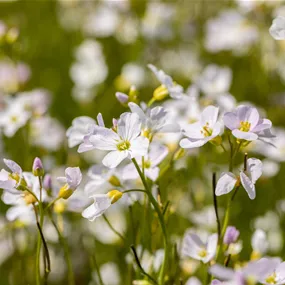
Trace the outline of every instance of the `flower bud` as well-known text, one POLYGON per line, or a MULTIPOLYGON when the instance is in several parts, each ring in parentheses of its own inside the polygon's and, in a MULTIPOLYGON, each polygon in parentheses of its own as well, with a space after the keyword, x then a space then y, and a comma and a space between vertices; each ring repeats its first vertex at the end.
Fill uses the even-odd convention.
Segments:
POLYGON ((54 204, 54 205, 53 209, 55 213, 60 214, 61 214, 65 211, 66 205, 64 201, 62 200, 58 201, 54 204))
POLYGON ((228 245, 236 242, 239 236, 240 232, 233 226, 228 226, 225 233, 223 242, 228 245))
POLYGON ((40 158, 37 157, 34 159, 32 173, 33 171, 34 176, 43 176, 44 174, 44 169, 41 161, 40 158))
POLYGON ((48 175, 45 175, 43 182, 43 188, 47 191, 52 190, 52 180, 51 175, 47 174, 48 175))
POLYGON ((117 100, 122 104, 125 105, 127 104, 129 100, 129 96, 121 92, 116 92, 115 97, 116 95, 117 100))
POLYGON ((130 88, 129 93, 129 102, 137 102, 138 100, 138 92, 135 86, 132 85, 130 88))
POLYGON ((178 160, 184 156, 185 154, 185 149, 181 148, 180 149, 176 151, 174 155, 173 160, 178 160))
POLYGON ((113 175, 109 178, 108 182, 109 180, 109 183, 116 187, 122 186, 121 185, 121 183, 118 177, 114 175, 113 175))
POLYGON ((114 204, 116 202, 122 197, 123 193, 117 190, 111 190, 113 191, 109 191, 107 194, 108 196, 111 200, 111 204, 114 204))
POLYGON ((160 101, 164 99, 168 96, 169 93, 167 88, 163 85, 160 86, 154 90, 153 97, 155 100, 160 101))

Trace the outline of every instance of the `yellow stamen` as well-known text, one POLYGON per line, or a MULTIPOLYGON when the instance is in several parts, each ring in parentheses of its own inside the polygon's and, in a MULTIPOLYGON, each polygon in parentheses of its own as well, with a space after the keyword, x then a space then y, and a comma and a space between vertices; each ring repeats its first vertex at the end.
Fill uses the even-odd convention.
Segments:
POLYGON ((123 193, 117 190, 112 190, 107 193, 108 197, 112 200, 111 201, 112 204, 116 202, 122 197, 123 193))
POLYGON ((240 126, 239 130, 244 132, 248 132, 250 129, 251 125, 252 124, 247 121, 242 121, 240 122, 240 126))
POLYGON ((117 144, 117 149, 120 151, 124 151, 129 149, 131 145, 129 141, 122 141, 117 144))

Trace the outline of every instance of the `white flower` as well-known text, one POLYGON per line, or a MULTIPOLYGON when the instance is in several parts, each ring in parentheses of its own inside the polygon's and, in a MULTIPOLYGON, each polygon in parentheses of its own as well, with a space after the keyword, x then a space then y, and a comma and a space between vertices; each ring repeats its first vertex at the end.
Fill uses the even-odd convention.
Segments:
MULTIPOLYGON (((149 152, 148 154, 144 156, 144 159, 140 158, 137 159, 138 163, 141 167, 144 166, 145 175, 150 179, 154 181, 158 178, 160 170, 158 166, 168 154, 168 149, 166 146, 156 143, 151 143, 150 146, 149 152)), ((133 164, 128 164, 123 170, 123 179, 127 180, 131 179, 135 179, 139 178, 139 176, 133 164)))
POLYGON ((142 134, 146 136, 147 137, 151 137, 156 133, 179 132, 180 128, 178 124, 170 122, 169 117, 169 113, 165 108, 158 106, 160 107, 156 107, 149 109, 147 109, 144 113, 143 109, 136 104, 132 102, 131 101, 128 105, 132 112, 132 113, 136 113, 139 117, 141 121, 142 125, 142 134))
POLYGON ((26 124, 30 117, 30 113, 26 110, 25 109, 23 103, 16 99, 12 99, 10 100, 9 100, 5 110, 1 113, 0 118, 0 127, 4 129, 3 130, 4 134, 8 137, 12 137, 17 132, 19 128, 23 127, 26 124))
POLYGON ((185 236, 183 242, 182 254, 185 256, 189 256, 195 259, 200 260, 204 263, 207 263, 213 259, 216 253, 217 246, 218 242, 218 236, 219 235, 215 234, 210 235, 205 243, 202 242, 199 236, 191 232, 187 232, 185 236))
POLYGON ((93 221, 98 217, 104 214, 105 212, 110 206, 121 198, 123 194, 119 191, 117 190, 113 190, 105 194, 95 194, 89 197, 94 199, 94 203, 92 204, 88 207, 82 212, 82 216, 90 221, 93 221))
POLYGON ((78 152, 83 152, 87 150, 93 149, 97 149, 110 151, 104 158, 102 162, 104 165, 110 168, 114 168, 121 163, 124 159, 129 158, 133 158, 137 156, 142 156, 146 155, 149 144, 149 140, 141 135, 140 137, 141 129, 141 123, 138 115, 131 113, 123 113, 117 123, 117 133, 114 130, 103 127, 97 127, 95 132, 86 138, 83 144, 80 145, 78 152))
POLYGON ((66 199, 70 197, 77 188, 81 182, 82 178, 82 174, 79 167, 67 167, 65 171, 65 177, 59 177, 56 179, 62 183, 66 183, 65 184, 60 190, 59 193, 59 197, 66 199))
POLYGON ((19 192, 15 189, 21 184, 23 176, 22 173, 23 173, 21 168, 17 163, 13 161, 8 159, 5 159, 3 160, 6 165, 11 171, 11 173, 8 172, 4 169, 3 168, 0 172, 0 188, 13 192, 19 192))
POLYGON ((202 146, 219 135, 221 130, 221 123, 217 122, 218 118, 218 113, 219 109, 213 106, 209 106, 204 109, 202 113, 199 121, 189 125, 183 130, 183 134, 187 137, 180 141, 180 146, 183 148, 193 148, 202 146))
POLYGON ((155 75, 160 83, 162 84, 162 86, 166 88, 171 98, 178 99, 179 99, 184 95, 183 92, 183 88, 182 86, 175 83, 170 76, 166 74, 163 70, 158 70, 154 65, 150 64, 148 64, 148 66, 155 75))
MULTIPOLYGON (((90 134, 92 129, 94 125, 97 125, 96 121, 92 118, 87 116, 82 116, 75 118, 72 122, 72 126, 68 128, 66 134, 68 138, 68 144, 70 148, 71 148, 83 142, 84 136, 90 134)), ((98 125, 104 127, 104 122, 101 113, 99 113, 97 117, 98 125)))
POLYGON ((263 230, 259 229, 257 229, 254 233, 251 240, 252 247, 255 253, 259 254, 257 255, 262 255, 266 253, 268 249, 269 244, 268 243, 267 239, 266 234, 263 230))
POLYGON ((285 17, 281 16, 278 16, 278 17, 274 19, 272 24, 269 30, 270 33, 273 38, 277 40, 284 40, 285 38, 285 17))
POLYGON ((219 16, 215 18, 208 21, 206 27, 206 33, 205 46, 208 51, 215 53, 223 51, 232 51, 238 55, 242 54, 248 50, 258 39, 259 35, 257 27, 253 26, 246 20, 244 16, 237 11, 233 9, 229 9, 221 12, 219 16))
POLYGON ((217 196, 223 195, 228 193, 232 191, 234 188, 238 186, 240 182, 248 194, 249 198, 251 199, 255 199, 256 195, 255 188, 255 184, 259 177, 261 176, 262 172, 262 162, 258 159, 252 158, 248 158, 250 159, 247 159, 246 171, 241 171, 239 177, 236 177, 233 173, 229 172, 226 172, 222 173, 220 178, 217 183, 215 192, 217 196))
POLYGON ((45 148, 46 149, 51 151, 55 151, 59 149, 63 143, 65 135, 65 130, 63 126, 59 123, 59 121, 54 118, 47 116, 42 116, 44 117, 39 117, 32 120, 31 123, 31 139, 30 141, 32 145, 45 148))
POLYGON ((232 73, 230 68, 224 67, 220 67, 216 65, 208 65, 203 72, 199 80, 198 79, 198 84, 203 93, 207 96, 211 98, 215 98, 223 94, 228 92, 229 90, 232 79, 232 73))
POLYGON ((260 137, 267 137, 267 131, 271 128, 272 124, 270 120, 260 118, 259 114, 256 108, 249 106, 243 105, 239 105, 233 112, 229 112, 225 113, 224 118, 224 123, 226 127, 232 131, 232 133, 236 138, 251 141, 256 140, 260 137))

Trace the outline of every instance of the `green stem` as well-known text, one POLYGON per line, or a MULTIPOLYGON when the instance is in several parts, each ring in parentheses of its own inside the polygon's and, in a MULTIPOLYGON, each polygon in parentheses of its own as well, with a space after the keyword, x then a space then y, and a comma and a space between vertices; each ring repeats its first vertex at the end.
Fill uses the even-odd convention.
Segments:
POLYGON ((58 235, 59 240, 64 250, 64 253, 67 265, 68 275, 68 284, 71 285, 75 285, 74 273, 73 272, 72 264, 69 251, 68 245, 65 238, 64 237, 58 227, 52 216, 52 214, 53 213, 49 212, 49 217, 58 235))
POLYGON ((120 237, 120 240, 121 238, 124 243, 125 241, 125 240, 124 236, 117 231, 112 225, 104 213, 103 215, 102 215, 104 219, 108 225, 111 230, 119 237, 120 237))
POLYGON ((164 261, 163 261, 159 276, 159 285, 163 285, 164 283, 164 278, 168 261, 168 254, 169 256, 168 247, 168 238, 164 217, 159 206, 157 202, 153 196, 145 178, 135 158, 132 159, 132 160, 141 179, 150 200, 150 201, 154 208, 158 216, 159 221, 161 226, 164 239, 164 261))
POLYGON ((138 266, 141 271, 141 273, 147 277, 153 284, 158 284, 155 279, 146 272, 143 268, 140 262, 134 246, 132 244, 131 248, 133 252, 135 259, 136 262, 138 266))
POLYGON ((156 100, 153 96, 148 103, 148 107, 151 107, 152 104, 155 103, 156 100))
POLYGON ((99 266, 98 266, 95 254, 94 253, 93 258, 91 256, 91 261, 92 267, 94 267, 97 273, 98 279, 99 279, 99 283, 100 285, 104 285, 104 284, 100 271, 99 266))
POLYGON ((58 201, 58 200, 62 198, 60 197, 58 197, 56 198, 48 204, 44 210, 45 211, 47 211, 53 204, 54 206, 54 203, 58 201))

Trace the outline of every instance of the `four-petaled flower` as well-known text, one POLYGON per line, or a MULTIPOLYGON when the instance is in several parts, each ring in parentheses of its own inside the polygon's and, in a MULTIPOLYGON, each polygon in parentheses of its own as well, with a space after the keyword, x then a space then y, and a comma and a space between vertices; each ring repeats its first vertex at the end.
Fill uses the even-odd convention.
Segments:
POLYGON ((193 148, 202 146, 208 142, 212 140, 220 134, 221 130, 221 125, 218 121, 218 113, 219 109, 213 106, 209 106, 204 109, 202 113, 199 121, 189 125, 183 130, 183 134, 187 137, 180 141, 180 146, 183 148, 193 148))
POLYGON ((232 131, 233 136, 239 139, 243 140, 252 141, 256 140, 260 137, 266 137, 266 131, 270 129, 272 125, 271 121, 267 119, 261 119, 258 112, 256 108, 249 106, 241 105, 232 112, 225 113, 224 118, 224 123, 226 127, 232 131))
POLYGON ((185 236, 183 241, 182 254, 185 256, 189 256, 195 259, 200 260, 204 263, 207 263, 213 259, 216 253, 217 246, 218 242, 218 236, 217 234, 213 234, 208 237, 206 243, 202 242, 202 241, 199 236, 194 233, 190 232, 188 232, 185 236))
POLYGON ((138 115, 134 113, 123 113, 117 123, 116 130, 110 129, 103 127, 97 127, 95 133, 89 136, 83 144, 81 144, 78 151, 81 152, 85 151, 85 143, 91 147, 88 149, 97 149, 110 151, 104 158, 102 162, 104 165, 110 168, 114 168, 121 163, 124 159, 129 158, 133 158, 137 156, 143 156, 147 154, 149 144, 149 140, 145 137, 141 135, 141 123, 140 119, 138 115))

